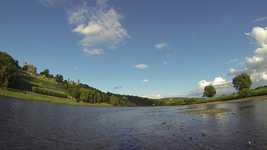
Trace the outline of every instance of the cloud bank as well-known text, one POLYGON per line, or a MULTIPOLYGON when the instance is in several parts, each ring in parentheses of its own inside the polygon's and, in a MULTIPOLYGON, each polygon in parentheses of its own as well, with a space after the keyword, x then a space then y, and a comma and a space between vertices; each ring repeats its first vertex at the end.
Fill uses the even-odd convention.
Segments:
MULTIPOLYGON (((246 37, 247 36, 255 42, 256 48, 253 55, 245 58, 245 67, 240 69, 230 68, 228 74, 232 77, 233 77, 243 72, 247 73, 250 75, 253 82, 253 87, 261 86, 267 84, 267 27, 261 27, 257 26, 252 28, 252 30, 248 33, 246 33, 246 37)), ((229 81, 221 77, 216 77, 213 81, 209 81, 203 80, 199 81, 198 85, 198 89, 195 91, 193 91, 193 95, 198 95, 199 97, 202 93, 205 86, 210 85, 214 85, 217 90, 218 95, 224 94, 228 94, 235 91, 231 83, 231 80, 229 81)))

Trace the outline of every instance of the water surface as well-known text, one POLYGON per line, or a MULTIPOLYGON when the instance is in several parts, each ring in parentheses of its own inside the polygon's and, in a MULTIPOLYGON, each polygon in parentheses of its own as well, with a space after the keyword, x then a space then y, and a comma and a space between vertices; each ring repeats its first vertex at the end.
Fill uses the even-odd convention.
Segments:
POLYGON ((0 149, 3 150, 50 150, 54 149, 71 150, 140 150, 144 149, 149 150, 213 150, 228 149, 234 150, 267 149, 267 101, 261 100, 238 102, 196 105, 176 107, 134 107, 130 108, 124 107, 88 107, 61 105, 47 103, 17 100, 12 98, 6 98, 0 97, 0 149), (213 111, 202 111, 207 109, 213 111), (228 110, 226 111, 215 111, 217 110, 228 110), (194 113, 185 113, 189 111, 194 113))

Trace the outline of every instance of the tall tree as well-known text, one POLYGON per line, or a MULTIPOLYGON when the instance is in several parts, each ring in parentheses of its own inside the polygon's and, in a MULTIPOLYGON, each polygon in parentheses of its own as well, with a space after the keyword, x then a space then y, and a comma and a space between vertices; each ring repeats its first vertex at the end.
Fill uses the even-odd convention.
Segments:
POLYGON ((214 86, 210 85, 208 87, 207 85, 204 89, 203 97, 212 97, 216 95, 216 88, 215 90, 214 86))
POLYGON ((12 58, 9 54, 0 51, 0 87, 5 88, 6 88, 13 84, 16 80, 17 75, 19 70, 18 62, 12 58))
POLYGON ((240 91, 246 89, 250 89, 250 88, 252 84, 252 83, 251 79, 249 75, 245 73, 243 73, 237 76, 233 79, 232 83, 236 90, 240 91))

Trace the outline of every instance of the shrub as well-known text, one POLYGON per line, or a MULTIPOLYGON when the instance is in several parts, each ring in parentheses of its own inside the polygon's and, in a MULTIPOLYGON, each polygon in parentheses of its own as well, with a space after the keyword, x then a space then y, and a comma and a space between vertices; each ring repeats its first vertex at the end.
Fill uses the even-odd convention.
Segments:
POLYGON ((57 97, 66 98, 68 97, 66 94, 61 92, 57 92, 41 88, 37 87, 32 87, 32 90, 33 92, 45 95, 53 96, 57 97))
POLYGON ((248 97, 250 94, 250 90, 246 88, 244 90, 243 88, 240 92, 239 90, 239 94, 238 92, 240 98, 248 97))

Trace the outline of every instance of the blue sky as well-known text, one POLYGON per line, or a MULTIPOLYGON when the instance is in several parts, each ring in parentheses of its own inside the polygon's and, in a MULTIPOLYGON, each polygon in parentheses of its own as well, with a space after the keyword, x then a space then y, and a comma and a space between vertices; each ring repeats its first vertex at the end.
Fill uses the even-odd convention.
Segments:
POLYGON ((201 84, 227 85, 233 76, 228 73, 246 70, 255 70, 263 76, 265 70, 261 68, 251 68, 250 63, 260 62, 262 66, 267 63, 254 57, 259 57, 255 49, 264 47, 266 43, 265 34, 267 23, 266 0, 255 0, 251 1, 237 0, 205 0, 199 1, 191 0, 61 0, 2 0, 0 7, 0 50, 8 52, 22 63, 27 62, 38 66, 38 72, 48 67, 53 74, 60 73, 67 78, 78 80, 105 91, 142 96, 159 97, 187 95, 201 90, 201 84), (252 61, 249 61, 250 56, 252 61))

